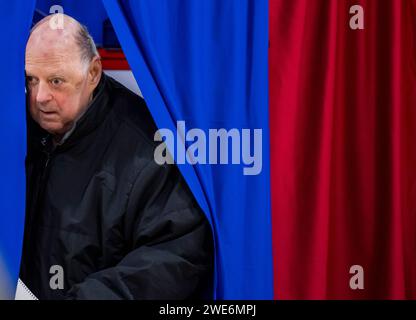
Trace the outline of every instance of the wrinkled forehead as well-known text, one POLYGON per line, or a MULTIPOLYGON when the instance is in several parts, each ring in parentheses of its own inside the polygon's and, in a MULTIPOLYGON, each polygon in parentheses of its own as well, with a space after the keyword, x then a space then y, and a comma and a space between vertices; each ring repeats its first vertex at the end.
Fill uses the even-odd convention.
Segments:
POLYGON ((44 55, 50 52, 68 56, 75 56, 79 55, 79 47, 76 40, 76 35, 79 29, 78 25, 74 23, 65 23, 65 27, 61 29, 52 28, 50 24, 47 20, 35 28, 30 35, 26 47, 26 57, 30 57, 44 55))
POLYGON ((64 34, 61 30, 54 30, 43 32, 43 29, 36 29, 31 35, 27 44, 25 58, 26 70, 53 69, 62 69, 60 70, 82 68, 81 56, 80 51, 75 41, 73 35, 64 34))

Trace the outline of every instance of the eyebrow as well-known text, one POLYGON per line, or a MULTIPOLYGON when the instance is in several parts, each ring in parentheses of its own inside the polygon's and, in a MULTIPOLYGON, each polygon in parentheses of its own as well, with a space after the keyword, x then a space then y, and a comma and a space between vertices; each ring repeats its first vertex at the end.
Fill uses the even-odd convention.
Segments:
MULTIPOLYGON (((67 77, 62 74, 64 73, 59 73, 55 72, 55 73, 50 74, 52 75, 47 76, 47 79, 56 78, 65 78, 67 77)), ((25 72, 26 77, 32 77, 37 78, 37 76, 33 75, 33 74, 26 71, 25 72)))
POLYGON ((60 74, 53 74, 49 76, 48 75, 47 79, 60 78, 66 78, 64 75, 60 74))

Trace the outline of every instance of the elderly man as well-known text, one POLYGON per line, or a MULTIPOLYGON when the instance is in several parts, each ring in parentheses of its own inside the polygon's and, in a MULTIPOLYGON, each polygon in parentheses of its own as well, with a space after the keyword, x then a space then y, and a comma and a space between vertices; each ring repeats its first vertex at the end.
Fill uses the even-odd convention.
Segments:
POLYGON ((29 114, 28 121, 28 152, 26 162, 27 186, 27 206, 24 243, 20 278, 39 299, 172 299, 199 298, 207 293, 211 283, 213 255, 211 230, 206 218, 196 202, 176 166, 156 164, 153 156, 156 145, 153 139, 156 128, 143 100, 103 73, 95 45, 87 30, 71 17, 64 15, 63 28, 52 28, 51 20, 55 16, 49 16, 34 26, 27 44, 25 60, 29 114))

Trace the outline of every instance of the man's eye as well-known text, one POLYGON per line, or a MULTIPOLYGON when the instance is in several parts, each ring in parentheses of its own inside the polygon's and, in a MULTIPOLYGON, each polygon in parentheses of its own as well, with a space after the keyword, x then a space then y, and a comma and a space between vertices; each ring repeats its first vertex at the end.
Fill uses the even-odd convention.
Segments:
POLYGON ((54 86, 58 86, 63 83, 63 80, 58 78, 55 78, 51 80, 51 82, 54 86))
POLYGON ((33 85, 36 84, 36 79, 34 77, 30 76, 29 75, 26 79, 26 80, 29 85, 33 85))

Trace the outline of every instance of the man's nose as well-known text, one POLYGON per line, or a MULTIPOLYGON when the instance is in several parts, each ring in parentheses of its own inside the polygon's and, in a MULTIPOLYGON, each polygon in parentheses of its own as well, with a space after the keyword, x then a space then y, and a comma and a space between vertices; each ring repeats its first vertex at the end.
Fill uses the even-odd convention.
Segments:
POLYGON ((46 103, 52 99, 52 95, 50 90, 47 84, 42 82, 39 82, 36 94, 36 102, 40 104, 46 103))

